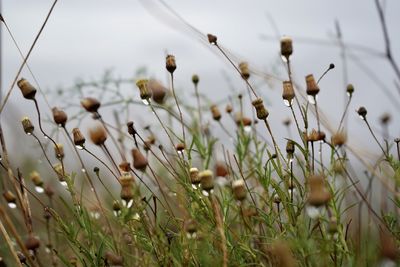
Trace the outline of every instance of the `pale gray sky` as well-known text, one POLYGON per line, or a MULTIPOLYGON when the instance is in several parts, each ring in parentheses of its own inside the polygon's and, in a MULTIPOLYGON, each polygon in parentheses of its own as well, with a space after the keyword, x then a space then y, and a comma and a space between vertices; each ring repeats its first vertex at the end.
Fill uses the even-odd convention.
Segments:
MULTIPOLYGON (((193 73, 199 73, 201 80, 201 90, 215 99, 222 99, 230 92, 221 71, 227 72, 238 89, 244 86, 242 82, 223 58, 213 53, 190 32, 182 31, 182 24, 167 23, 171 18, 158 1, 69 0, 58 2, 52 15, 30 58, 29 63, 42 88, 56 88, 60 86, 69 86, 78 78, 97 78, 107 69, 112 68, 117 76, 130 77, 139 66, 146 66, 151 74, 165 80, 165 51, 173 53, 177 58, 176 84, 182 89, 192 90, 190 78, 193 73)), ((278 60, 279 41, 264 40, 261 36, 274 36, 276 33, 268 17, 273 18, 280 33, 294 37, 293 69, 296 80, 304 85, 304 76, 312 72, 318 77, 332 61, 338 67, 321 82, 320 105, 332 119, 332 124, 337 126, 343 105, 343 84, 342 67, 339 48, 335 46, 325 46, 301 42, 301 38, 309 38, 334 41, 335 20, 340 21, 344 42, 364 46, 377 51, 383 51, 384 45, 381 28, 373 0, 326 0, 238 1, 206 0, 202 1, 184 0, 174 0, 167 3, 187 21, 202 32, 216 34, 221 44, 258 68, 270 72, 276 72, 279 77, 286 78, 284 69, 278 60)), ((362 145, 372 143, 363 125, 354 114, 354 109, 360 105, 366 105, 372 123, 377 125, 377 119, 384 112, 398 113, 400 105, 394 106, 389 98, 385 96, 380 86, 356 64, 354 60, 349 60, 349 81, 355 85, 356 91, 351 109, 349 121, 354 139, 362 145), (361 130, 365 136, 358 136, 361 130)), ((2 13, 24 53, 27 52, 53 1, 2 0, 2 13)), ((388 63, 381 58, 364 53, 358 48, 352 51, 385 84, 399 102, 398 93, 393 85, 395 77, 388 63)), ((3 30, 3 76, 2 85, 7 91, 22 61, 8 34, 3 30)), ((281 119, 290 115, 289 110, 281 104, 281 86, 277 82, 272 90, 266 86, 260 87, 261 94, 270 104, 270 118, 278 132, 282 132, 281 119)), ((395 28, 399 23, 400 0, 387 0, 385 10, 395 58, 400 61, 400 38, 395 28)), ((21 112, 21 95, 16 89, 10 99, 15 108, 6 107, 3 116, 18 120, 25 112, 33 112, 33 105, 21 112)), ((391 135, 399 134, 399 123, 395 123, 391 135)), ((23 77, 31 78, 27 71, 23 71, 23 77)))

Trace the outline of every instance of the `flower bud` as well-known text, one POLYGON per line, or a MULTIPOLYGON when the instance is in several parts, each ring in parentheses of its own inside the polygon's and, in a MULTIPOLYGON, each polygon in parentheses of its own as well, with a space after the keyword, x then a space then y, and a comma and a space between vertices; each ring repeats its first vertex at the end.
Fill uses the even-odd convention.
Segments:
POLYGON ((142 171, 146 171, 145 170, 148 164, 148 161, 144 155, 138 149, 134 148, 133 150, 132 148, 133 166, 134 168, 142 171))
POLYGON ((367 111, 365 107, 361 106, 357 111, 357 112, 361 119, 366 120, 367 111))
POLYGON ((295 96, 295 95, 292 83, 289 81, 284 81, 283 84, 283 90, 282 97, 284 100, 284 101, 287 106, 291 106, 292 104, 293 99, 295 96))
POLYGON ((33 251, 37 250, 40 246, 40 240, 36 237, 31 234, 30 235, 25 242, 25 246, 27 250, 33 251))
POLYGON ((283 36, 280 41, 281 53, 281 55, 287 59, 292 55, 293 51, 292 40, 291 38, 287 36, 283 36))
POLYGON ((292 158, 295 151, 295 145, 294 141, 290 140, 288 140, 287 143, 286 147, 286 151, 289 157, 292 158))
POLYGON ((58 143, 58 144, 55 145, 54 148, 56 158, 61 160, 62 159, 63 159, 65 155, 64 153, 64 149, 63 144, 58 143))
POLYGON ((56 124, 62 127, 64 127, 68 119, 68 117, 66 113, 62 110, 56 107, 55 107, 53 108, 52 109, 53 119, 56 124))
POLYGON ((83 147, 86 140, 85 139, 85 138, 81 132, 79 128, 73 128, 72 132, 73 134, 73 138, 75 146, 82 148, 83 147))
POLYGON ((190 167, 190 171, 189 169, 191 183, 195 185, 199 184, 201 180, 199 176, 199 170, 196 168, 192 167, 191 169, 190 167))
POLYGON ((31 135, 33 133, 34 129, 34 127, 31 122, 29 118, 27 117, 23 117, 22 121, 21 122, 24 130, 27 135, 31 135))
POLYGON ((380 122, 382 125, 386 125, 391 121, 391 117, 389 113, 384 113, 380 118, 380 122))
POLYGON ((225 177, 229 174, 228 169, 226 164, 222 162, 217 162, 215 166, 215 173, 217 177, 225 177))
POLYGON ((146 79, 141 79, 137 81, 136 84, 139 90, 140 94, 140 98, 143 100, 147 100, 151 97, 151 93, 148 88, 148 80, 146 79))
POLYGON ((177 144, 176 145, 176 149, 177 151, 182 153, 183 152, 185 148, 185 144, 183 143, 179 143, 177 144))
POLYGON ((12 206, 12 203, 15 207, 16 203, 16 197, 12 191, 8 190, 4 192, 3 195, 4 198, 9 205, 11 204, 12 206))
POLYGON ((124 161, 119 164, 119 169, 124 172, 130 172, 130 163, 126 161, 124 161))
POLYGON ((222 116, 221 113, 216 105, 212 105, 210 108, 212 115, 213 119, 217 121, 219 121, 220 120, 222 116))
POLYGON ((320 89, 319 88, 315 80, 313 75, 311 74, 310 74, 306 76, 306 84, 307 88, 306 91, 307 95, 315 97, 319 92, 320 89))
POLYGON ((44 191, 46 195, 50 198, 52 198, 54 194, 54 191, 51 185, 47 185, 44 189, 46 191, 44 191))
POLYGON ((226 113, 230 114, 233 110, 232 106, 229 104, 227 104, 225 109, 226 113))
POLYGON ((195 74, 192 76, 192 81, 194 85, 197 85, 199 82, 199 76, 195 74))
POLYGON ((201 182, 201 186, 203 190, 207 191, 211 191, 214 187, 214 181, 213 174, 211 170, 205 170, 199 173, 199 177, 201 182))
POLYGON ((268 112, 264 106, 263 101, 261 98, 257 98, 256 100, 252 101, 252 103, 256 110, 258 120, 264 120, 268 117, 269 113, 268 112))
POLYGON ((37 91, 26 79, 22 78, 17 82, 17 84, 20 89, 22 93, 24 98, 32 100, 35 99, 35 95, 37 91))
POLYGON ((97 99, 91 97, 87 97, 82 100, 81 99, 81 104, 83 108, 87 111, 92 113, 96 113, 98 110, 101 104, 100 103, 97 99))
POLYGON ((331 138, 331 144, 334 146, 341 146, 345 144, 347 140, 346 134, 344 132, 340 131, 341 132, 336 132, 331 138))
POLYGON ((43 186, 43 182, 41 178, 39 173, 36 171, 32 171, 30 174, 30 178, 34 185, 37 186, 41 187, 43 186))
POLYGON ((89 135, 92 142, 96 145, 100 146, 104 144, 107 138, 107 133, 105 129, 101 124, 89 129, 89 135))
POLYGON ((312 176, 308 178, 309 195, 307 201, 311 206, 319 207, 320 206, 327 204, 331 198, 331 195, 325 186, 324 177, 320 175, 312 175, 312 176))
POLYGON ((152 98, 156 103, 161 104, 163 103, 167 94, 167 88, 164 87, 159 81, 155 80, 149 80, 148 84, 148 88, 150 89, 152 96, 152 98))
POLYGON ((171 55, 167 55, 166 60, 166 68, 171 74, 175 71, 177 66, 176 65, 175 56, 171 55))
POLYGON ((241 180, 236 180, 232 182, 232 187, 233 195, 236 200, 242 201, 246 198, 247 192, 245 185, 245 183, 243 179, 239 179, 241 180))
POLYGON ((349 96, 353 96, 352 95, 354 91, 354 86, 352 84, 348 84, 346 88, 346 91, 349 96))

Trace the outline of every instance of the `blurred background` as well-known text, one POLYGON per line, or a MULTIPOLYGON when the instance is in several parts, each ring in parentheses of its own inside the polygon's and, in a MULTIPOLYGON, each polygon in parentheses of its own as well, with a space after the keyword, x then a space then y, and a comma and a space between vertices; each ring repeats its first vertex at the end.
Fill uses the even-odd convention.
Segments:
MULTIPOLYGON (((223 103, 227 98, 245 90, 245 85, 238 74, 214 48, 207 43, 203 34, 212 33, 218 36, 219 43, 235 56, 235 60, 249 62, 250 67, 262 75, 253 75, 251 80, 267 103, 270 114, 270 120, 275 132, 283 135, 279 141, 282 145, 287 134, 281 120, 290 116, 290 111, 281 101, 281 80, 287 79, 287 73, 279 54, 279 39, 283 34, 293 37, 294 51, 292 58, 294 80, 304 87, 304 76, 312 72, 318 78, 332 62, 337 66, 320 83, 319 104, 333 128, 337 128, 346 101, 345 88, 348 83, 354 84, 355 92, 349 113, 348 124, 349 140, 358 147, 374 151, 378 154, 379 150, 354 111, 361 105, 366 106, 371 124, 380 132, 379 118, 386 112, 392 114, 390 137, 398 137, 399 127, 396 115, 400 108, 399 81, 385 56, 385 44, 376 6, 374 0, 334 1, 321 0, 293 1, 224 1, 220 0, 188 1, 171 0, 166 2, 153 0, 112 1, 100 0, 70 0, 58 2, 28 61, 29 66, 43 89, 53 91, 71 87, 76 80, 99 80, 107 69, 116 77, 131 78, 142 75, 154 77, 168 84, 168 77, 165 68, 165 54, 170 53, 175 55, 178 67, 175 73, 177 89, 182 101, 194 101, 191 77, 194 72, 200 76, 200 91, 214 101, 223 103)), ((54 1, 17 1, 2 1, 1 13, 24 54, 28 51, 54 1)), ((17 144, 24 132, 18 123, 24 114, 34 114, 34 106, 22 100, 19 90, 14 90, 2 115, 7 141, 17 144)), ((22 60, 9 34, 2 25, 2 75, 1 84, 4 91, 8 91, 22 60)), ((400 38, 395 29, 399 22, 400 1, 392 0, 382 1, 394 59, 400 62, 400 38)), ((49 99, 52 105, 63 105, 64 100, 50 94, 49 99)), ((139 100, 136 86, 132 83, 130 95, 139 100)), ((31 75, 25 68, 21 75, 31 80, 31 75)))

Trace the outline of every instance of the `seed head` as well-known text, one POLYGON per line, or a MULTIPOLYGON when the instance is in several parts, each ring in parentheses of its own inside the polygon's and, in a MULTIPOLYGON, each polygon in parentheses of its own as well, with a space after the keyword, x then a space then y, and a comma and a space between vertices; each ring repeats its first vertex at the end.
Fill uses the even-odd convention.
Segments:
POLYGON ((288 155, 289 156, 291 157, 289 158, 293 157, 293 155, 295 151, 295 145, 294 141, 290 140, 288 140, 287 143, 286 147, 286 151, 288 155))
POLYGON ((215 165, 215 173, 217 177, 226 177, 229 173, 227 165, 223 162, 217 162, 215 165))
POLYGON ((239 179, 241 180, 236 180, 232 182, 232 189, 233 195, 236 200, 242 201, 246 198, 247 192, 245 185, 245 183, 243 179, 239 179))
POLYGON ((23 128, 26 134, 31 135, 33 133, 34 129, 34 127, 31 122, 29 118, 27 117, 23 117, 23 119, 21 121, 23 128))
POLYGON ((175 71, 177 67, 176 65, 175 56, 171 55, 167 55, 166 60, 166 68, 171 74, 175 71))
POLYGON ((137 133, 136 129, 134 127, 134 123, 131 121, 130 120, 127 124, 128 132, 130 135, 135 136, 137 133))
POLYGON ((193 233, 197 232, 197 222, 193 219, 189 219, 185 221, 184 225, 184 229, 187 233, 191 234, 195 234, 193 233))
POLYGON ((319 137, 318 132, 314 129, 312 129, 312 130, 308 136, 307 135, 307 140, 310 142, 314 142, 318 141, 319 137))
POLYGON ((12 191, 8 190, 4 192, 3 195, 3 196, 7 203, 14 203, 15 205, 16 201, 16 197, 12 191))
POLYGON ((380 117, 380 121, 382 125, 386 125, 391 121, 391 117, 389 113, 385 113, 380 117))
POLYGON ((136 82, 136 86, 138 87, 140 94, 140 98, 143 100, 148 100, 151 96, 151 91, 149 91, 148 86, 148 80, 146 79, 141 79, 136 82))
POLYGON ((313 175, 308 178, 309 195, 307 201, 310 205, 318 207, 327 204, 331 198, 331 195, 325 186, 324 177, 320 175, 313 175))
POLYGON ((199 76, 195 74, 192 76, 192 81, 194 85, 197 85, 199 82, 199 76))
POLYGON ((68 117, 66 113, 62 110, 56 107, 55 107, 53 108, 52 109, 53 119, 56 124, 61 126, 64 127, 68 119, 68 117))
POLYGON ((283 120, 283 124, 287 127, 291 124, 291 119, 289 118, 287 118, 283 120))
POLYGON ((199 170, 197 168, 193 167, 191 169, 190 167, 190 171, 189 169, 191 183, 195 185, 199 184, 201 180, 199 176, 199 170))
POLYGON ((348 84, 346 88, 347 93, 349 96, 353 96, 352 95, 354 91, 354 86, 352 84, 348 84))
POLYGON ((124 172, 129 172, 130 170, 130 163, 126 161, 124 161, 119 164, 119 169, 124 172))
POLYGON ((148 83, 148 88, 150 89, 152 96, 152 98, 155 102, 159 104, 163 104, 167 94, 168 89, 159 82, 159 81, 151 79, 148 83))
POLYGON ((345 132, 341 131, 340 132, 336 132, 331 138, 331 144, 334 146, 341 146, 345 144, 347 140, 347 136, 346 136, 345 132))
POLYGON ((133 166, 134 168, 142 171, 146 171, 145 170, 148 164, 148 161, 144 155, 138 149, 134 148, 133 150, 132 148, 133 166))
POLYGON ((217 121, 219 121, 220 120, 222 116, 220 110, 219 112, 219 108, 215 105, 212 105, 210 108, 212 115, 213 119, 217 121))
POLYGON ((27 239, 25 242, 25 246, 27 250, 35 251, 36 250, 40 247, 40 240, 36 237, 31 234, 27 239))
POLYGON ((252 119, 248 117, 244 117, 241 113, 236 113, 235 116, 235 121, 237 125, 238 126, 242 126, 240 125, 247 126, 251 126, 252 123, 252 119))
POLYGON ((89 129, 89 135, 92 142, 96 145, 100 146, 104 144, 107 138, 107 133, 105 129, 101 124, 89 129))
POLYGON ((289 102, 287 103, 292 103, 292 101, 295 96, 294 90, 291 82, 289 81, 284 81, 283 84, 283 89, 282 98, 287 101, 289 102))
POLYGON ((118 212, 121 210, 121 206, 119 201, 115 200, 113 202, 113 211, 118 212))
POLYGON ((320 89, 319 88, 315 80, 313 75, 311 74, 310 74, 306 76, 306 84, 307 88, 306 91, 307 95, 314 96, 316 96, 318 94, 320 89))
POLYGON ((57 143, 54 147, 54 150, 56 158, 61 159, 63 159, 65 155, 64 153, 64 149, 63 144, 58 143, 58 145, 57 143))
POLYGON ((185 148, 185 144, 183 143, 177 143, 176 146, 176 150, 179 152, 183 152, 185 148))
POLYGON ((37 91, 26 79, 22 78, 17 82, 17 84, 20 89, 22 93, 24 98, 31 100, 35 99, 35 95, 37 91))
POLYGON ((73 136, 73 138, 75 146, 82 147, 83 147, 85 142, 85 138, 81 132, 79 128, 73 128, 72 132, 73 136))
POLYGON ((211 34, 207 34, 208 40, 210 44, 218 45, 217 44, 217 36, 211 34))
POLYGON ((250 76, 250 72, 249 70, 248 63, 246 62, 241 62, 238 67, 239 67, 239 69, 241 73, 242 78, 246 80, 248 80, 250 76))
POLYGON ((37 171, 32 171, 30 174, 30 178, 33 183, 35 186, 39 186, 41 187, 43 186, 43 182, 40 175, 37 171))
POLYGON ((281 55, 287 59, 292 55, 293 51, 292 39, 291 38, 287 36, 283 36, 280 41, 281 53, 281 55))
POLYGON ((44 191, 46 195, 50 198, 52 198, 53 194, 54 196, 54 191, 51 185, 47 185, 44 189, 46 191, 44 191))
POLYGON ((214 187, 214 181, 213 174, 211 170, 205 170, 199 173, 199 177, 201 182, 201 186, 203 190, 207 191, 211 191, 214 187))
POLYGON ((87 97, 81 100, 81 106, 87 111, 92 113, 96 113, 98 110, 101 104, 96 98, 88 97, 87 97))
POLYGON ((268 116, 269 114, 263 103, 263 100, 260 98, 255 99, 257 100, 252 101, 252 105, 255 107, 257 115, 257 118, 260 120, 265 120, 268 116))
POLYGON ((367 111, 365 107, 361 106, 357 111, 358 115, 364 120, 366 120, 367 111))
POLYGON ((227 104, 225 109, 226 113, 230 114, 233 110, 232 106, 229 104, 227 104))

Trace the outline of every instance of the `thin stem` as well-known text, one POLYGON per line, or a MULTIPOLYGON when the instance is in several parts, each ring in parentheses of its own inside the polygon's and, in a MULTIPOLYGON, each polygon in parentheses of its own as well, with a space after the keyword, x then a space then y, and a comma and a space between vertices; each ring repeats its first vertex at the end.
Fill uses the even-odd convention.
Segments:
POLYGON ((340 132, 342 126, 347 112, 351 102, 352 98, 352 94, 350 94, 348 98, 347 105, 346 103, 345 109, 342 115, 339 125, 337 132, 340 132))
POLYGON ((87 153, 93 157, 109 170, 112 175, 118 180, 118 177, 105 162, 89 150, 85 147, 83 147, 83 150, 87 152, 87 153))
POLYGON ((379 146, 385 156, 385 157, 389 157, 388 156, 384 149, 378 140, 373 131, 367 119, 365 118, 364 120, 369 130, 376 142, 379 146))
POLYGON ((174 99, 178 109, 179 113, 180 120, 182 129, 183 139, 183 143, 186 144, 185 127, 183 121, 183 115, 180 107, 179 102, 176 95, 174 85, 174 77, 172 72, 171 75, 171 85, 174 99))

